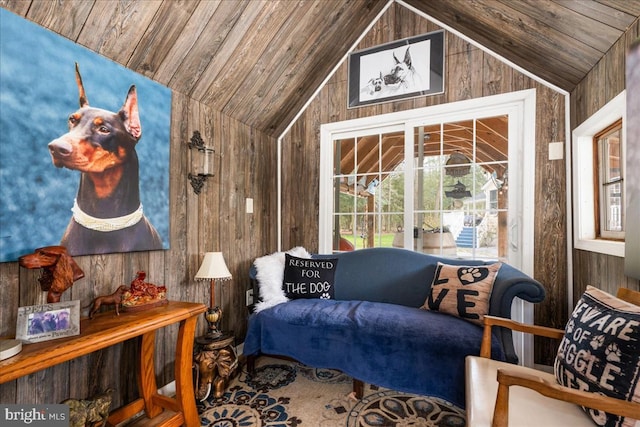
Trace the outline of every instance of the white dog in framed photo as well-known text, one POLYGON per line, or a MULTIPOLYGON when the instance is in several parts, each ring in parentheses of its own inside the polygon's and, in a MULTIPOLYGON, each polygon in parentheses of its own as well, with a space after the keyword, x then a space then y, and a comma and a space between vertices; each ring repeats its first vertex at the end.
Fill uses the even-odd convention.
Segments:
MULTIPOLYGON (((402 55, 402 50, 397 49, 393 51, 384 52, 384 56, 378 55, 374 60, 377 67, 381 68, 384 71, 376 70, 361 80, 367 82, 360 88, 360 101, 367 101, 426 90, 429 88, 424 86, 424 81, 417 69, 411 55, 411 46, 407 46, 404 50, 404 56, 402 60, 397 57, 402 55), (384 70, 388 70, 385 74, 384 70)), ((372 62, 367 64, 364 68, 368 68, 375 63, 372 62)))
POLYGON ((394 64, 389 73, 383 76, 384 86, 388 91, 398 94, 410 93, 422 90, 422 78, 413 65, 409 46, 405 51, 404 59, 401 61, 397 58, 395 52, 392 55, 394 64))
POLYGON ((365 94, 373 98, 377 93, 382 91, 384 84, 384 79, 382 73, 383 72, 379 72, 379 77, 374 77, 368 80, 367 84, 361 89, 361 94, 365 94))

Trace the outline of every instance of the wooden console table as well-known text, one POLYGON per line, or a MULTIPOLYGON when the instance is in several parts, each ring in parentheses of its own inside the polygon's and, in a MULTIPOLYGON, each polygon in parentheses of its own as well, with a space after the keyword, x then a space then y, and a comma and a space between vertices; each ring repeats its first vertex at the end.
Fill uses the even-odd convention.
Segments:
POLYGON ((191 427, 201 426, 196 408, 192 379, 192 368, 193 346, 197 316, 207 310, 204 304, 172 301, 165 305, 138 312, 122 312, 117 317, 112 310, 96 315, 93 320, 81 319, 81 335, 32 344, 25 344, 21 353, 0 362, 0 384, 73 359, 139 336, 140 342, 137 364, 137 376, 140 398, 112 412, 108 420, 109 425, 116 425, 143 411, 149 419, 153 419, 153 425, 173 426, 184 425, 191 427), (176 398, 171 398, 158 394, 157 389, 154 362, 155 334, 157 329, 180 322, 176 346, 175 372, 176 398))

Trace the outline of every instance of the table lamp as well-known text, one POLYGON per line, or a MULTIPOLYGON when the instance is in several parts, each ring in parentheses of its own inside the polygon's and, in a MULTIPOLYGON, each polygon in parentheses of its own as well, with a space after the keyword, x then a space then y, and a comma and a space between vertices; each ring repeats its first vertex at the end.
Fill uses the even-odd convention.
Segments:
POLYGON ((204 336, 208 339, 214 339, 219 338, 222 334, 219 328, 223 313, 221 308, 215 304, 215 280, 230 280, 232 276, 227 267, 222 252, 207 252, 195 277, 195 280, 210 280, 210 305, 205 314, 205 318, 208 324, 209 332, 204 336))

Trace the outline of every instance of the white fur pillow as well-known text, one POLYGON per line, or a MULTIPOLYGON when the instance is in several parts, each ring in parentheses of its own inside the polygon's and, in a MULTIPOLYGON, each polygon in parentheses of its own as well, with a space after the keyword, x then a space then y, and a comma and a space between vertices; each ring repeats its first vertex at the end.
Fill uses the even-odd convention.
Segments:
MULTIPOLYGON (((277 252, 272 254, 263 256, 253 261, 256 268, 256 277, 258 281, 260 300, 255 306, 255 312, 271 307, 290 300, 285 295, 282 287, 284 278, 285 252, 277 252)), ((305 248, 299 246, 286 251, 286 253, 300 258, 311 258, 311 256, 305 248)))

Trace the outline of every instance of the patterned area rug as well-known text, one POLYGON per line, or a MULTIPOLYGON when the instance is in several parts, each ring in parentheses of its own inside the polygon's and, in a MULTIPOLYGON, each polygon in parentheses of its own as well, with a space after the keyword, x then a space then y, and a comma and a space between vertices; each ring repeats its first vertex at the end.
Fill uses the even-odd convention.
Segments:
POLYGON ((242 371, 231 382, 223 396, 216 399, 211 395, 205 402, 197 402, 202 426, 221 427, 295 427, 300 426, 339 427, 380 427, 384 426, 405 427, 462 427, 466 425, 464 411, 451 403, 438 398, 408 394, 366 385, 363 398, 359 400, 352 395, 352 379, 336 370, 310 368, 298 363, 265 357, 261 357, 253 377, 242 371))

